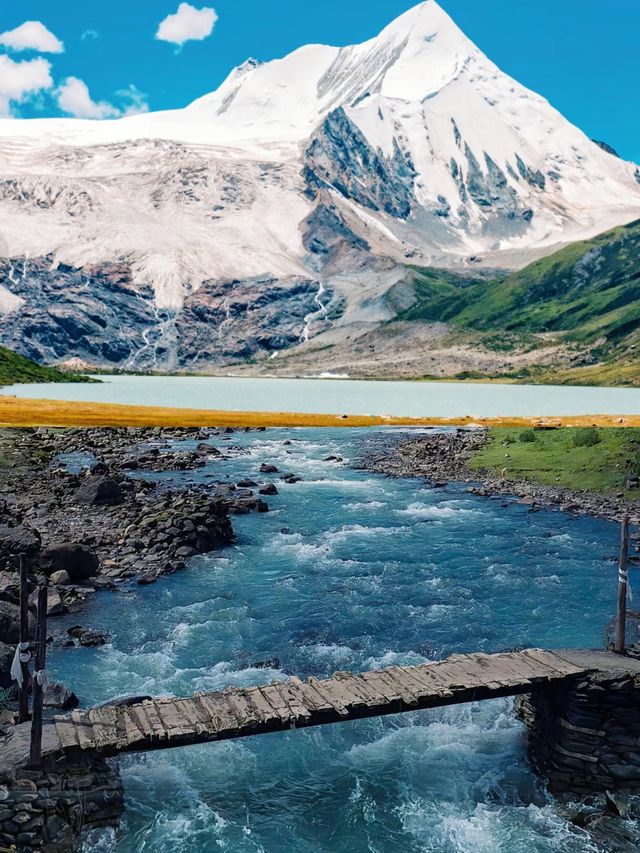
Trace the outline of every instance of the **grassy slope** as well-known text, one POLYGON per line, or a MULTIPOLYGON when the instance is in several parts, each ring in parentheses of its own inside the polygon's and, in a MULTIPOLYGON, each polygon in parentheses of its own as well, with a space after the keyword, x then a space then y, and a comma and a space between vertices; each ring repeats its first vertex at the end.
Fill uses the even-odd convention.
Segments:
POLYGON ((70 382, 87 381, 84 377, 73 374, 65 373, 54 368, 42 366, 3 347, 0 347, 0 387, 17 383, 60 382, 70 382))
POLYGON ((489 469, 510 479, 529 481, 574 489, 613 493, 624 492, 629 497, 639 498, 640 494, 637 490, 627 491, 626 482, 628 476, 640 474, 640 428, 626 428, 597 430, 598 443, 592 446, 575 446, 576 435, 585 433, 584 429, 567 428, 549 431, 534 431, 523 429, 491 428, 489 444, 469 461, 472 469, 489 469), (519 439, 524 433, 535 436, 535 441, 524 443, 519 439))
POLYGON ((544 376, 560 383, 576 381, 592 384, 640 384, 640 221, 611 230, 592 239, 574 244, 515 273, 492 281, 472 280, 445 271, 410 268, 415 300, 412 306, 398 314, 398 319, 448 322, 475 334, 478 341, 491 349, 505 350, 536 345, 536 336, 547 334, 557 341, 572 344, 590 353, 587 366, 549 373, 545 369, 544 376))

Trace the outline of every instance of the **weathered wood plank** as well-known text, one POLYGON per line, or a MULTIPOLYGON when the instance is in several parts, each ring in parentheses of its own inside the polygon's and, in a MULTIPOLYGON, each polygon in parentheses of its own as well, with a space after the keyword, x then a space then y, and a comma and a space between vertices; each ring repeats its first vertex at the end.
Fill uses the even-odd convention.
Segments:
POLYGON ((76 749, 80 747, 79 741, 77 735, 77 729, 70 716, 55 716, 54 721, 55 729, 64 750, 72 749, 76 749))
POLYGON ((310 719, 312 715, 311 712, 304 703, 304 698, 297 689, 297 684, 287 681, 275 685, 283 700, 288 706, 297 721, 302 721, 310 719))
POLYGON ((71 713, 71 719, 75 727, 75 732, 80 746, 82 750, 91 749, 95 749, 95 740, 92 723, 86 714, 75 709, 71 713))
POLYGON ((317 679, 312 677, 308 679, 308 683, 341 717, 348 717, 349 713, 342 701, 336 696, 331 694, 325 690, 325 686, 326 682, 320 681, 317 679))
POLYGON ((201 706, 206 716, 212 735, 217 736, 227 735, 234 732, 237 728, 237 718, 233 714, 228 702, 222 700, 222 694, 199 694, 195 697, 195 701, 201 706))
POLYGON ((258 687, 252 687, 245 691, 246 698, 252 713, 262 724, 270 724, 281 720, 280 716, 266 699, 258 687))
POLYGON ((100 749, 109 746, 113 746, 117 742, 116 719, 116 708, 107 706, 106 707, 92 708, 87 712, 93 727, 93 733, 96 748, 100 749))

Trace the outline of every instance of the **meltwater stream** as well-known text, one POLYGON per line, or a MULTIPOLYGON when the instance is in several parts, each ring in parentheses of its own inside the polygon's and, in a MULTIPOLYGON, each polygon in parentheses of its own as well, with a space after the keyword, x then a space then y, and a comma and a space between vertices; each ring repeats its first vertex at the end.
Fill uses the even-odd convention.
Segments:
MULTIPOLYGON (((113 641, 103 648, 58 650, 51 657, 53 674, 74 688, 85 705, 125 693, 177 694, 264 683, 293 674, 327 676, 334 671, 416 663, 458 652, 502 650, 518 646, 599 646, 614 604, 616 525, 549 511, 534 513, 513 502, 470 496, 461 485, 433 491, 417 480, 391 480, 324 459, 331 454, 356 460, 380 431, 277 430, 231 436, 228 445, 240 448, 233 459, 216 461, 195 473, 170 474, 166 478, 257 478, 262 461, 305 478, 288 486, 272 475, 281 495, 269 499, 270 514, 236 517, 237 545, 215 555, 196 558, 186 570, 151 586, 101 594, 93 605, 66 621, 109 630, 113 641)), ((121 761, 128 807, 121 829, 92 839, 89 851, 209 853, 218 850, 240 853, 390 853, 412 851, 474 853, 600 850, 582 831, 567 823, 526 766, 523 726, 515 718, 511 700, 488 702, 130 757, 121 761)))

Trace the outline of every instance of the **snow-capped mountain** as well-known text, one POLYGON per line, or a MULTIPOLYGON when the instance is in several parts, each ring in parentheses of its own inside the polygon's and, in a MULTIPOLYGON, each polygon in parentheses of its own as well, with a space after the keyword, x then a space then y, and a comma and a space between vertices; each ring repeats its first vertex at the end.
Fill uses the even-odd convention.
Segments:
POLYGON ((269 64, 250 60, 232 72, 218 90, 181 109, 106 121, 48 120, 0 120, 0 256, 0 341, 50 361, 71 357, 130 366, 196 367, 269 356, 314 337, 389 318, 383 294, 403 275, 403 264, 515 268, 563 243, 586 237, 640 217, 640 170, 595 145, 545 100, 506 76, 473 45, 434 0, 425 0, 364 44, 343 48, 312 44, 269 64))

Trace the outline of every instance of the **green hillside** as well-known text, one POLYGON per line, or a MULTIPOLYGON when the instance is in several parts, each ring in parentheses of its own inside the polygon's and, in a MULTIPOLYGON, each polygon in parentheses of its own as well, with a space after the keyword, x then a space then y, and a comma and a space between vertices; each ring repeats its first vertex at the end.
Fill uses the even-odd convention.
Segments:
POLYGON ((0 387, 17 383, 60 382, 79 382, 88 381, 85 377, 74 374, 69 374, 53 368, 40 365, 12 351, 0 346, 0 387))
POLYGON ((640 225, 639 221, 616 228, 592 239, 574 244, 515 273, 488 281, 465 278, 450 272, 408 268, 414 299, 412 306, 398 313, 398 320, 443 321, 473 333, 476 341, 490 348, 535 347, 544 339, 571 346, 584 353, 586 383, 640 384, 640 225))

